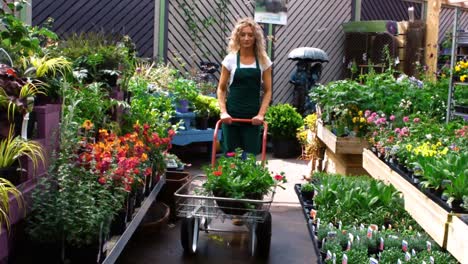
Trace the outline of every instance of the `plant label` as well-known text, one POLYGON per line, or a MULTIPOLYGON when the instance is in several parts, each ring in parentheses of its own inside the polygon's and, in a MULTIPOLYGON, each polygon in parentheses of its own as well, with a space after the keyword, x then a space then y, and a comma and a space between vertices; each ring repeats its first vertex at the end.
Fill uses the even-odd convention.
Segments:
POLYGON ((410 261, 411 260, 411 256, 408 251, 407 253, 406 251, 405 256, 405 261, 410 261))
POLYGON ((408 242, 406 240, 402 240, 402 250, 403 252, 407 252, 408 250, 408 242))
POLYGON ((372 239, 373 232, 371 228, 369 227, 367 231, 367 237, 370 239, 372 239))
POLYGON ((342 221, 339 221, 338 224, 338 229, 341 230, 342 228, 342 221))
POLYGON ((417 256, 416 255, 416 252, 413 248, 411 251, 412 258, 413 257, 417 256))
POLYGON ((351 249, 351 244, 352 244, 350 240, 347 241, 347 246, 346 251, 350 251, 351 249))
POLYGON ((369 264, 378 264, 379 263, 377 259, 371 257, 369 260, 369 264))
POLYGON ((430 256, 430 264, 434 264, 435 262, 434 257, 432 256, 430 256))
POLYGON ((384 240, 381 236, 379 246, 379 250, 382 251, 384 250, 384 240))
POLYGON ((347 264, 348 262, 348 258, 346 254, 343 254, 342 263, 343 264, 347 264))
POLYGON ((325 260, 330 260, 332 258, 332 254, 330 250, 327 250, 327 252, 325 260))
POLYGON ((432 245, 430 241, 426 241, 426 247, 428 252, 431 252, 432 245))
POLYGON ((351 233, 348 234, 349 239, 351 242, 352 244, 354 241, 354 235, 351 233))
POLYGON ((320 218, 317 218, 316 223, 316 229, 319 230, 320 226, 320 218))

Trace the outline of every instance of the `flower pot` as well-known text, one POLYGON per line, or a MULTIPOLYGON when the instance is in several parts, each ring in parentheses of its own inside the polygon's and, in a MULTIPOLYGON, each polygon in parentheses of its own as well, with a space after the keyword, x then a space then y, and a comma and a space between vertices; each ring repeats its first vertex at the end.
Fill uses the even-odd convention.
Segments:
POLYGON ((127 215, 126 221, 129 222, 133 219, 133 213, 135 212, 136 194, 133 190, 132 192, 130 192, 126 201, 127 203, 127 212, 126 217, 127 215))
POLYGON ((138 185, 135 192, 135 208, 137 208, 141 206, 142 202, 143 201, 145 196, 144 191, 144 186, 142 184, 138 184, 138 185))
POLYGON ((273 138, 273 156, 277 158, 291 158, 299 156, 301 152, 301 148, 300 145, 295 138, 291 139, 283 139, 273 138))
POLYGON ((208 128, 208 117, 196 117, 195 121, 195 125, 196 129, 205 130, 208 128))
POLYGON ((147 236, 147 235, 156 233, 165 228, 169 220, 170 216, 170 210, 169 206, 164 203, 160 202, 154 202, 148 210, 140 225, 137 230, 137 235, 143 236, 147 236))
POLYGON ((145 176, 145 182, 144 195, 147 196, 151 193, 153 185, 152 186, 153 179, 152 175, 147 175, 149 176, 145 176))
POLYGON ((187 113, 189 110, 189 102, 188 100, 182 99, 183 100, 179 100, 177 104, 176 111, 180 113, 187 113))
POLYGON ((0 177, 5 179, 9 181, 14 185, 16 186, 20 184, 21 182, 21 175, 19 171, 18 170, 18 162, 15 162, 13 165, 7 168, 0 168, 0 177))
POLYGON ((27 241, 27 247, 32 258, 43 261, 41 263, 60 263, 61 257, 61 242, 59 241, 50 242, 34 241, 27 241))
POLYGON ((127 209, 125 208, 121 208, 123 209, 119 210, 112 220, 110 226, 110 236, 119 235, 120 235, 125 231, 126 227, 127 213, 127 209))
POLYGON ((468 114, 468 106, 456 105, 458 106, 454 106, 456 112, 461 113, 463 113, 468 114))
POLYGON ((67 263, 75 263, 79 264, 84 263, 101 263, 105 257, 103 253, 103 243, 98 241, 91 244, 79 246, 71 245, 66 245, 66 257, 70 262, 67 263))
POLYGON ((176 216, 176 205, 175 200, 174 193, 187 182, 190 178, 190 173, 186 172, 172 171, 166 171, 166 183, 162 188, 158 196, 158 201, 164 202, 170 207, 171 215, 170 215, 172 220, 175 220, 176 216))
POLYGON ((302 195, 304 201, 312 201, 314 196, 314 191, 301 191, 301 195, 302 195))
MULTIPOLYGON (((229 201, 221 200, 217 199, 216 202, 218 206, 218 208, 226 214, 235 215, 242 215, 246 213, 251 209, 257 209, 262 206, 260 205, 262 204, 254 204, 246 202, 234 201, 229 201)), ((250 194, 246 195, 245 199, 257 200, 261 200, 263 197, 263 195, 257 194, 250 194)), ((219 190, 216 190, 212 192, 215 197, 230 198, 225 195, 223 191, 219 190)))

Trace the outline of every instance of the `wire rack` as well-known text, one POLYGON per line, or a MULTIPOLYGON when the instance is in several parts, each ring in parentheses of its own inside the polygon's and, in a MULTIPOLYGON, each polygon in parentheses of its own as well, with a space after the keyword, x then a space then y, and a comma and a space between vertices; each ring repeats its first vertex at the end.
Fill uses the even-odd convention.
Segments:
POLYGON ((269 210, 275 194, 276 189, 274 189, 266 195, 261 200, 241 199, 237 199, 221 197, 217 197, 205 191, 203 185, 206 180, 206 176, 202 175, 197 175, 175 192, 177 216, 189 218, 191 217, 204 218, 219 218, 223 220, 236 218, 251 223, 256 222, 260 223, 264 221, 269 210))

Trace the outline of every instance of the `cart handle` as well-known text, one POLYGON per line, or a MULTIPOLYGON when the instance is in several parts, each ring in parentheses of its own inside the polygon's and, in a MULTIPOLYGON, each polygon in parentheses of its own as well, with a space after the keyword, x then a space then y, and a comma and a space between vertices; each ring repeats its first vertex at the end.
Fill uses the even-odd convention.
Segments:
MULTIPOLYGON (((222 121, 221 119, 217 121, 214 132, 213 137, 213 141, 211 155, 211 164, 213 168, 215 166, 216 158, 216 142, 219 128, 221 123, 223 123, 223 119, 222 121)), ((264 121, 262 121, 262 123, 264 127, 262 139, 262 146, 261 157, 262 165, 264 165, 266 160, 266 145, 267 139, 268 123, 264 121)), ((243 123, 252 123, 252 119, 248 119, 232 118, 232 122, 243 123)))

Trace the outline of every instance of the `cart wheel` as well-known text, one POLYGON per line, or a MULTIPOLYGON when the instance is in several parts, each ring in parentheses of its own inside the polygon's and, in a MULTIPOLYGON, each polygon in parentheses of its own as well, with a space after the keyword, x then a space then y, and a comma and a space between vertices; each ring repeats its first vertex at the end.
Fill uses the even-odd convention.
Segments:
POLYGON ((195 254, 197 250, 197 247, 199 235, 199 226, 200 220, 197 218, 186 218, 182 220, 181 229, 181 243, 185 253, 190 254, 195 254))
POLYGON ((258 223, 255 231, 256 235, 256 247, 255 254, 257 257, 267 259, 269 256, 270 247, 271 241, 272 219, 271 215, 268 211, 267 214, 263 223, 258 223))

